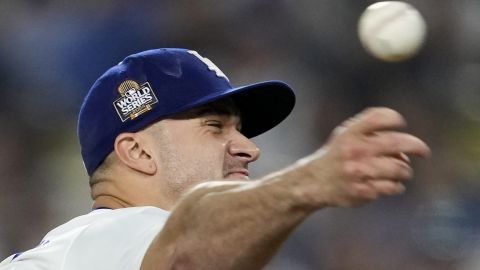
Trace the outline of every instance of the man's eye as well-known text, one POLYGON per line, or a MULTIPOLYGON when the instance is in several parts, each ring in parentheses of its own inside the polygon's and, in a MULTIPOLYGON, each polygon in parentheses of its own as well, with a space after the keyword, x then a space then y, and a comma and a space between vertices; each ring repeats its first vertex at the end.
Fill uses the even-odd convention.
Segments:
POLYGON ((223 123, 221 121, 213 120, 208 120, 207 122, 206 120, 206 125, 209 126, 215 127, 218 128, 223 128, 223 123))

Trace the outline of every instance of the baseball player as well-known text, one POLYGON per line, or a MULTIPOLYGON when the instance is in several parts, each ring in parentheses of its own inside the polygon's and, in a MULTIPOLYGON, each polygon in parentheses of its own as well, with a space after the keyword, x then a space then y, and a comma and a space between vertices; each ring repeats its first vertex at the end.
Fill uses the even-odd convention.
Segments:
POLYGON ((400 131, 406 124, 400 113, 387 108, 370 108, 346 121, 333 131, 325 146, 290 166, 254 181, 249 180, 248 165, 259 157, 259 148, 249 139, 274 127, 290 114, 295 102, 294 93, 288 85, 279 81, 268 81, 236 88, 232 87, 224 73, 209 60, 190 49, 155 49, 131 55, 102 75, 93 85, 85 98, 79 114, 78 133, 83 160, 90 179, 93 209, 90 213, 77 217, 47 233, 38 246, 6 258, 0 265, 1 270, 74 270, 97 269, 107 270, 194 269, 259 269, 266 265, 292 230, 314 212, 326 207, 348 207, 359 206, 383 196, 396 195, 405 191, 404 182, 413 175, 408 155, 429 156, 429 147, 417 137, 400 131))

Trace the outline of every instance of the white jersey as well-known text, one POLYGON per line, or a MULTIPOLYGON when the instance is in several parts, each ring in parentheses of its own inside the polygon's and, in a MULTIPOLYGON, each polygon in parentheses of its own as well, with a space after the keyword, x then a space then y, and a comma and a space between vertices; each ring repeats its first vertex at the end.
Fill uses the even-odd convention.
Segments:
POLYGON ((166 222, 170 212, 154 207, 133 207, 113 210, 107 209, 99 209, 78 217, 52 230, 44 237, 39 246, 27 251, 13 255, 3 261, 0 265, 0 270, 85 270, 89 269, 116 270, 139 270, 144 256, 150 244, 166 222))

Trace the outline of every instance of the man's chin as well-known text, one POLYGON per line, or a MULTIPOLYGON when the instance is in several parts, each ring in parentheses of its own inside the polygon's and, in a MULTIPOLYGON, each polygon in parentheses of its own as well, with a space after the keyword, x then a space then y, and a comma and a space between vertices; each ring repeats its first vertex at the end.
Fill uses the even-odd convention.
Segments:
POLYGON ((241 180, 246 181, 250 180, 249 176, 245 174, 241 173, 229 173, 225 178, 225 180, 241 180))

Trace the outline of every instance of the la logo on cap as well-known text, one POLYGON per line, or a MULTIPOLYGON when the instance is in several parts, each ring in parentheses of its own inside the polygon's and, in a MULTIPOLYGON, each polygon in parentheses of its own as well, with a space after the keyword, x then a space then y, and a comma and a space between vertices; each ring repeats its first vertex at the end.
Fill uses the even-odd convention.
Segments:
POLYGON ((195 56, 207 66, 209 70, 214 71, 217 77, 221 77, 229 81, 228 77, 209 59, 202 56, 196 51, 192 50, 188 50, 187 52, 195 56))
POLYGON ((136 118, 140 115, 152 109, 152 105, 158 102, 158 100, 149 83, 147 82, 141 85, 135 81, 131 80, 126 80, 119 85, 118 89, 117 89, 121 96, 113 102, 113 106, 114 106, 122 122, 128 121, 128 119, 132 120, 136 118))

